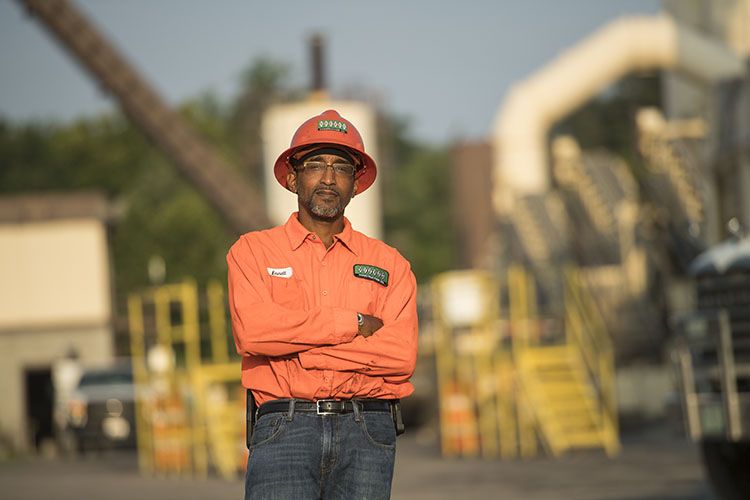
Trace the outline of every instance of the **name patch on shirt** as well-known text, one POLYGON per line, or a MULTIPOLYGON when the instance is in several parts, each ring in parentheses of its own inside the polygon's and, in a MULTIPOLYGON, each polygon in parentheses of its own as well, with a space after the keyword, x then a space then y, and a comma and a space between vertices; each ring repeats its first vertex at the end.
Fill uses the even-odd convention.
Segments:
POLYGON ((374 281, 384 286, 388 286, 389 272, 376 266, 363 264, 355 264, 353 268, 353 274, 357 277, 374 281))
POLYGON ((273 277, 287 278, 291 278, 293 274, 293 270, 292 267, 280 268, 274 268, 268 267, 267 270, 269 275, 273 277))

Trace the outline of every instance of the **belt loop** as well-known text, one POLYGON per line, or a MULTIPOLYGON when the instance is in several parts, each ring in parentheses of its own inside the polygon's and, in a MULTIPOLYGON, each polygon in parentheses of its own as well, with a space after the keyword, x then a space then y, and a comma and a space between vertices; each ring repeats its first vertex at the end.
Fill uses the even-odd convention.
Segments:
POLYGON ((354 415, 355 421, 356 422, 360 422, 362 419, 362 414, 363 408, 361 402, 357 400, 351 400, 354 415))
POLYGON ((285 418, 286 418, 287 421, 292 421, 294 415, 295 405, 295 400, 293 397, 289 402, 289 407, 288 412, 285 418))

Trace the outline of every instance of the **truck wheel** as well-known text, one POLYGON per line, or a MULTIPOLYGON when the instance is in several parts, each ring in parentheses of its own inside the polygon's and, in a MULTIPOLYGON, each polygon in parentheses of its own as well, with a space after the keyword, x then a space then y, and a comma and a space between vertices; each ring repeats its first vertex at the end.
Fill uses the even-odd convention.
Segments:
POLYGON ((701 450, 708 478, 714 490, 721 500, 745 500, 750 498, 750 456, 750 442, 745 441, 737 442, 732 442, 724 440, 701 441, 701 450))

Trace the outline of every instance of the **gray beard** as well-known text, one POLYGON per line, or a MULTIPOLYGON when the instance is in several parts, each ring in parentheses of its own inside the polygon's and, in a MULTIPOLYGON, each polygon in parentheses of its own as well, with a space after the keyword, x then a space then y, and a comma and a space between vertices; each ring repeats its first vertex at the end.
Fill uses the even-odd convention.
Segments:
POLYGON ((298 194, 298 201, 300 208, 304 206, 309 214, 314 217, 326 221, 332 221, 342 216, 349 200, 347 200, 339 194, 335 204, 331 205, 327 203, 321 202, 315 199, 316 188, 307 196, 298 194))
POLYGON ((337 205, 332 207, 326 208, 317 205, 311 200, 308 205, 311 214, 324 219, 334 219, 340 214, 341 210, 341 206, 337 205))

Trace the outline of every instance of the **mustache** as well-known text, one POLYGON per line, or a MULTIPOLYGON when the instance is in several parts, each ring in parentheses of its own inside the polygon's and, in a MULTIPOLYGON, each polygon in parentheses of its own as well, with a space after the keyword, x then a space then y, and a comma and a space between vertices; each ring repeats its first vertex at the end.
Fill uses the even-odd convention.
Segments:
POLYGON ((314 189, 313 194, 317 194, 321 192, 328 192, 328 193, 332 192, 336 194, 340 198, 341 194, 338 189, 328 186, 319 186, 314 189))

